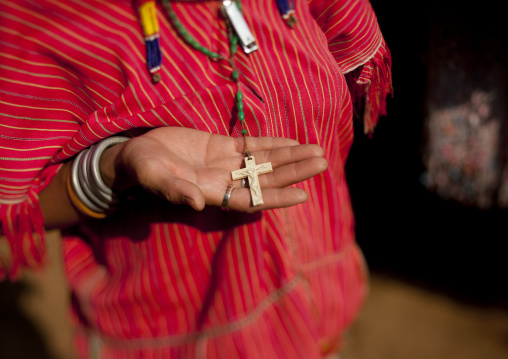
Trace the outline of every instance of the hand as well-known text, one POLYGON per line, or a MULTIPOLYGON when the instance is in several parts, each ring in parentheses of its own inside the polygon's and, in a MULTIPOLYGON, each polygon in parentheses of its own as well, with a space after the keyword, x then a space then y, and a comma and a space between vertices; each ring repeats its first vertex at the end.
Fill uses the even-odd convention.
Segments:
MULTIPOLYGON (((114 188, 126 188, 137 185, 176 204, 186 203, 197 210, 202 210, 205 205, 221 206, 228 185, 233 183, 236 187, 229 200, 229 208, 233 210, 251 212, 265 209, 292 206, 306 201, 308 195, 301 189, 285 187, 305 180, 326 170, 327 162, 323 157, 323 150, 318 145, 299 145, 297 141, 283 138, 265 137, 260 138, 248 137, 247 142, 249 150, 258 164, 272 162, 273 172, 258 176, 263 195, 264 205, 253 207, 251 203, 250 189, 241 187, 241 180, 232 181, 231 171, 242 168, 244 157, 244 139, 212 134, 192 129, 175 127, 165 127, 155 129, 112 148, 115 163, 116 181, 110 169, 104 168, 103 175, 107 184, 113 184, 114 188)), ((101 159, 101 166, 108 162, 101 159)))

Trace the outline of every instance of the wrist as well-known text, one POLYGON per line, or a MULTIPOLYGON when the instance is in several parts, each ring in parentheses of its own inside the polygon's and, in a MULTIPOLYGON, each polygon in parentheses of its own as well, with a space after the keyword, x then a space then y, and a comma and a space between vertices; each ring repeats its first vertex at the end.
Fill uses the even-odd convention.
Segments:
POLYGON ((99 166, 101 175, 103 180, 107 186, 115 191, 120 192, 127 190, 135 186, 137 184, 131 178, 126 169, 126 168, 123 156, 125 146, 127 142, 122 142, 106 149, 99 160, 99 166))

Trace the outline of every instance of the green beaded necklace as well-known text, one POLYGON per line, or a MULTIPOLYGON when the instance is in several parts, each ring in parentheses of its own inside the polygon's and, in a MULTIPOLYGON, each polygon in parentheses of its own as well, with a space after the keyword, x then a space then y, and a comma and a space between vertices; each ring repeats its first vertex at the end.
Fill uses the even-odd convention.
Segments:
MULTIPOLYGON (((238 112, 238 119, 242 126, 241 134, 244 140, 245 156, 244 161, 246 166, 242 169, 231 172, 233 180, 248 179, 249 187, 253 206, 258 206, 264 204, 258 177, 259 175, 268 173, 273 171, 272 167, 270 162, 260 164, 256 164, 255 158, 250 153, 247 146, 247 136, 248 132, 245 126, 245 119, 243 97, 242 91, 240 90, 239 73, 235 66, 234 59, 237 50, 239 39, 237 34, 234 30, 228 16, 224 16, 228 30, 228 35, 230 47, 230 55, 228 61, 233 70, 231 76, 231 80, 236 83, 237 87, 236 96, 236 104, 238 112)), ((200 44, 184 27, 177 17, 170 4, 169 0, 162 0, 172 24, 182 38, 193 48, 215 61, 221 60, 225 60, 222 55, 214 52, 200 44)), ((223 207, 227 207, 227 203, 232 190, 234 186, 230 184, 223 202, 223 207)), ((241 15, 241 7, 240 0, 235 0, 237 6, 241 15)))
MULTIPOLYGON (((246 137, 248 132, 245 126, 245 119, 243 99, 243 94, 240 89, 239 76, 239 71, 235 68, 234 59, 237 51, 239 38, 237 34, 233 31, 230 21, 225 17, 228 30, 228 35, 230 46, 230 56, 228 61, 233 70, 231 76, 231 80, 235 82, 237 86, 236 97, 236 104, 238 112, 238 120, 240 120, 241 126, 241 133, 245 141, 245 152, 247 157, 251 157, 247 147, 246 137)), ((169 0, 163 0, 164 6, 168 14, 170 20, 173 26, 186 43, 196 50, 207 56, 214 61, 225 60, 224 56, 213 51, 200 44, 185 28, 178 18, 172 8, 169 0)), ((241 12, 241 4, 239 0, 235 0, 238 8, 241 12)))

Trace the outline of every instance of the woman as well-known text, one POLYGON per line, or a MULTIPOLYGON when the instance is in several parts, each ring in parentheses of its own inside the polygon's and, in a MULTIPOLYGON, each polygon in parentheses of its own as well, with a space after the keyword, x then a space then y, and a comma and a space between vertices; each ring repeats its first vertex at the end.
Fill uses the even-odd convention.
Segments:
POLYGON ((365 114, 366 131, 371 131, 390 91, 390 59, 372 10, 367 0, 306 3, 265 0, 224 4, 214 1, 154 3, 49 0, 10 2, 1 5, 1 136, 0 181, 2 232, 11 246, 11 259, 2 266, 5 275, 15 279, 20 268, 41 266, 44 259, 44 229, 61 227, 67 276, 73 292, 77 350, 82 357, 95 353, 101 357, 319 357, 340 352, 342 334, 357 312, 365 293, 365 269, 359 249, 354 242, 353 218, 343 169, 352 139, 352 98, 367 99, 365 114), (263 171, 246 182, 232 177, 232 172, 254 163, 263 165, 263 171), (114 196, 97 194, 101 185, 114 189, 114 196), (114 138, 114 144, 99 146, 105 138, 114 138), (243 13, 244 21, 230 11, 243 13))

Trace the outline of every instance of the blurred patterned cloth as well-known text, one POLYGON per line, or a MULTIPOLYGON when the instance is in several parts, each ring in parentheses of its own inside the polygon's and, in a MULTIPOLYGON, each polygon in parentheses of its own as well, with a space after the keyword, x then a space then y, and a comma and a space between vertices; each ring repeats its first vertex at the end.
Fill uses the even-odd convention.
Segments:
POLYGON ((428 65, 428 80, 426 111, 427 119, 423 158, 426 171, 422 176, 421 181, 427 188, 436 192, 439 196, 482 208, 488 208, 494 206, 508 206, 508 186, 507 151, 505 147, 508 123, 506 102, 507 74, 505 66, 507 62, 506 49, 500 35, 486 27, 479 28, 468 21, 468 13, 451 21, 443 14, 438 14, 432 18, 428 65))

